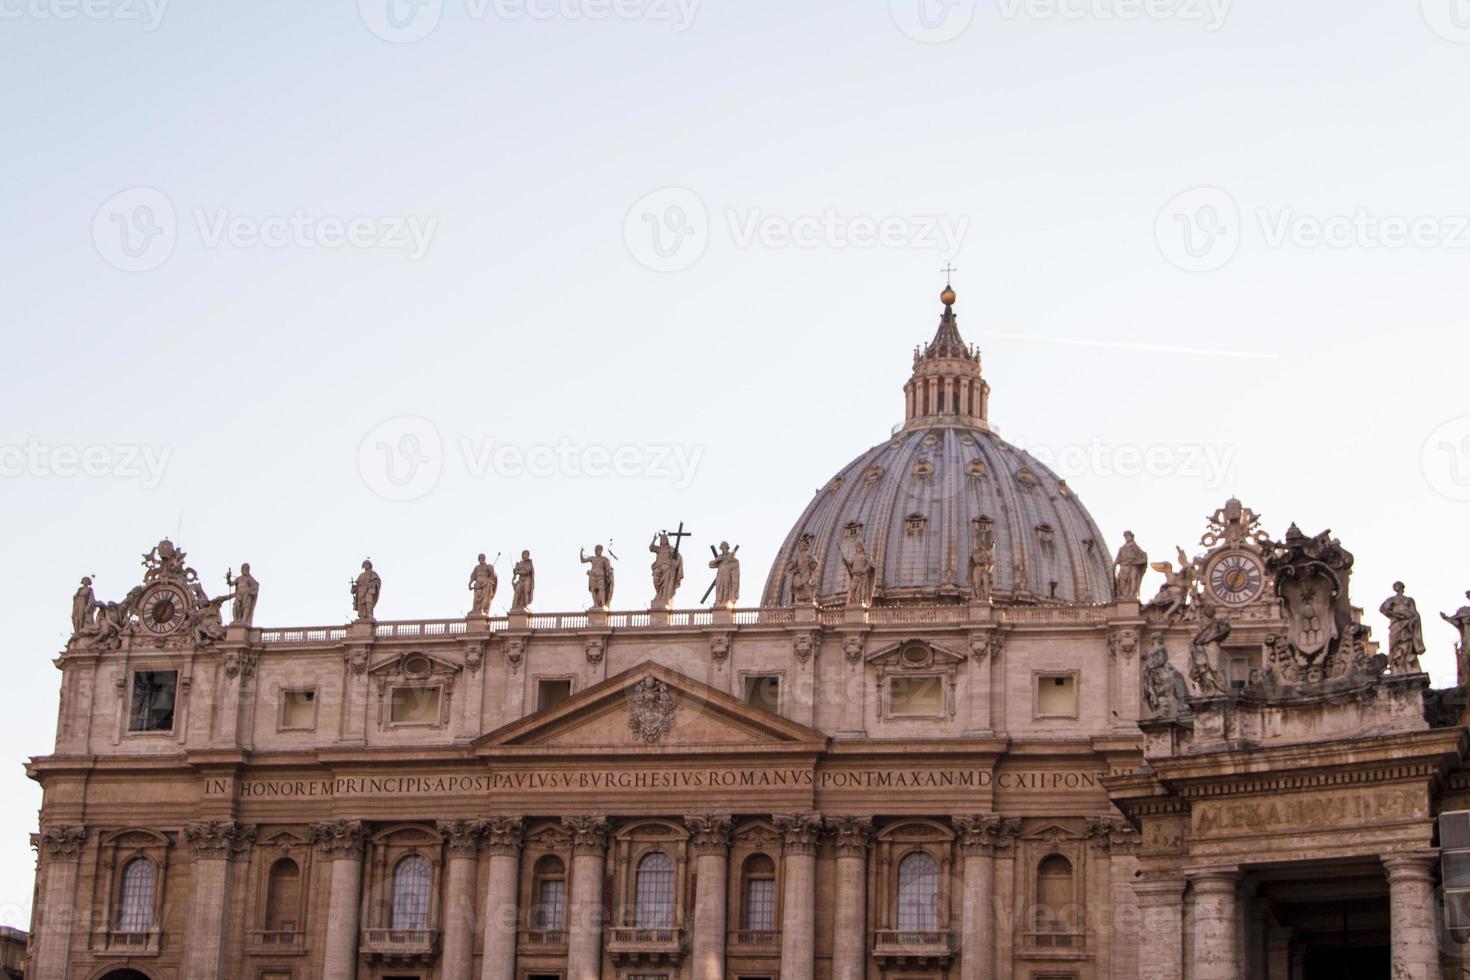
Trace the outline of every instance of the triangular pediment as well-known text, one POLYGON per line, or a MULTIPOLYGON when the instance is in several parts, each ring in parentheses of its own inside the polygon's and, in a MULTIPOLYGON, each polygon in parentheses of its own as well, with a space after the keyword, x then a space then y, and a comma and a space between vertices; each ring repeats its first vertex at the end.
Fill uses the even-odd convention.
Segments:
POLYGON ((965 662, 969 657, 964 653, 920 639, 909 639, 890 643, 867 654, 865 661, 870 664, 880 663, 891 666, 903 666, 919 669, 937 666, 947 668, 965 662))
POLYGON ((558 748, 568 750, 730 750, 742 747, 822 750, 827 740, 823 733, 754 706, 662 665, 647 662, 583 691, 558 706, 514 722, 478 739, 476 748, 505 750, 519 747, 558 748))

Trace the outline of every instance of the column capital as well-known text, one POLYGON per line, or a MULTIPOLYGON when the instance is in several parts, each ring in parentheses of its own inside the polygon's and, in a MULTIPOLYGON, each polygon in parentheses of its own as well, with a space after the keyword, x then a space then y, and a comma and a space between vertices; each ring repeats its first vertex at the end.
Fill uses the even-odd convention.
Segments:
POLYGON ((367 834, 364 824, 360 821, 338 821, 313 824, 311 828, 311 840, 329 860, 362 860, 367 834))
POLYGON ((447 851, 451 858, 472 858, 476 856, 480 845, 486 834, 487 821, 480 819, 459 819, 453 820, 436 821, 436 827, 444 837, 447 851))
POLYGON ((1086 834, 1094 849, 1104 852, 1132 850, 1138 846, 1140 835, 1130 822, 1120 817, 1091 817, 1087 819, 1086 834))
POLYGON ((611 828, 607 817, 599 815, 563 817, 562 826, 571 834, 574 853, 584 853, 605 854, 608 845, 611 828))
POLYGON ((1439 864, 1440 854, 1439 849, 1424 849, 1414 851, 1396 852, 1380 855, 1380 859, 1390 880, 1431 880, 1439 864))
POLYGON ((185 828, 185 837, 196 860, 227 860, 238 854, 249 850, 255 844, 258 828, 254 825, 243 825, 227 821, 209 821, 188 824, 185 828))
POLYGON ((833 839, 838 857, 865 857, 873 837, 873 826, 871 817, 850 816, 830 817, 826 822, 827 828, 833 839))
POLYGON ((728 815, 685 815, 684 822, 690 833, 690 842, 696 854, 722 856, 726 854, 730 844, 733 819, 728 815))
POLYGON ((43 828, 39 836, 46 859, 53 861, 78 861, 88 836, 87 828, 81 826, 57 825, 43 828))
POLYGON ((483 840, 487 851, 493 856, 518 856, 524 844, 524 819, 518 816, 489 818, 483 821, 483 840))
MULTIPOLYGON (((992 854, 1007 833, 1007 819, 995 814, 954 815, 950 821, 956 831, 962 852, 966 855, 982 856, 992 854)), ((1019 823, 1014 829, 1019 833, 1019 823)))
POLYGON ((1215 894, 1235 894, 1241 882, 1242 874, 1238 867, 1231 866, 1227 867, 1188 869, 1184 872, 1196 893, 1215 894))
POLYGON ((785 854, 815 855, 820 833, 823 826, 823 819, 820 814, 812 813, 796 813, 773 815, 773 823, 782 835, 785 854))

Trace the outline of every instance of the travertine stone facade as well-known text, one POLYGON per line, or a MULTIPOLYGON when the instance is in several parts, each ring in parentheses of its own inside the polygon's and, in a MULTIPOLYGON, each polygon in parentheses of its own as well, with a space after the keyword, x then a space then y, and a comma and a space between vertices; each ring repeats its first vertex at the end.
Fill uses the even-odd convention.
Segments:
MULTIPOLYGON (((1464 969, 1436 919, 1436 813, 1470 805, 1463 727, 1429 727, 1422 706, 1427 681, 1405 653, 1391 674, 1346 596, 1352 558, 1333 540, 1291 532, 1276 546, 1237 500, 1211 518, 1200 556, 1170 563, 1158 598, 1138 601, 1142 549, 1130 541, 1118 561, 1065 483, 989 430, 990 386, 959 334, 950 291, 938 335, 917 354, 900 435, 839 474, 791 531, 758 608, 735 607, 732 575, 715 609, 609 611, 606 577, 589 613, 535 612, 531 556, 517 564, 515 610, 489 615, 496 577, 482 559, 470 579, 475 606, 466 618, 388 623, 371 618, 386 569, 365 568, 354 587, 354 622, 310 629, 253 626, 260 581, 230 578, 238 603, 229 626, 171 541, 149 553, 147 578, 120 603, 96 603, 87 584, 72 608, 76 636, 58 660, 64 698, 54 752, 29 763, 45 794, 38 844, 40 878, 29 975, 37 980, 388 980, 703 980, 780 977, 784 980, 1315 980, 1351 957, 1418 980, 1464 969), (1347 946, 1325 921, 1351 921, 1356 939, 1347 946)), ((653 539, 663 599, 682 569, 675 535, 653 539)))

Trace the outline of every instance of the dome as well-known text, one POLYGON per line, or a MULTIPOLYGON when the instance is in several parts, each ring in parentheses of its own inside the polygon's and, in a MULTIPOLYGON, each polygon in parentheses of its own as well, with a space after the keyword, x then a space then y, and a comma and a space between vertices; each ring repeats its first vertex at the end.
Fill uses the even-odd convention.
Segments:
POLYGON ((762 604, 778 607, 794 603, 787 574, 804 538, 819 562, 817 600, 822 605, 843 604, 849 584, 842 556, 853 553, 859 540, 876 570, 873 596, 876 606, 970 601, 970 557, 980 541, 993 542, 993 599, 998 602, 1103 604, 1113 599, 1112 560, 1097 525, 1063 480, 1030 455, 1000 439, 988 426, 989 385, 981 377, 980 356, 960 340, 952 293, 945 294, 946 305, 936 339, 915 355, 914 375, 906 387, 907 421, 892 437, 854 459, 820 490, 788 535, 768 577, 762 604))

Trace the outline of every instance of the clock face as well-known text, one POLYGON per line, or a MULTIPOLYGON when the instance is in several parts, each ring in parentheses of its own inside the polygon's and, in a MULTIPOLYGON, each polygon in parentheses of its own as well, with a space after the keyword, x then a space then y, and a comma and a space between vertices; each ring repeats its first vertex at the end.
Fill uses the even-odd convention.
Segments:
POLYGON ((1246 554, 1229 554, 1215 563, 1208 576, 1208 584, 1211 592, 1218 601, 1233 606, 1243 605, 1253 601, 1261 595, 1265 585, 1265 572, 1258 560, 1246 554))
POLYGON ((183 626, 187 615, 187 599, 184 594, 176 589, 165 587, 153 591, 144 599, 140 612, 140 621, 144 628, 154 635, 166 635, 174 632, 183 626))

